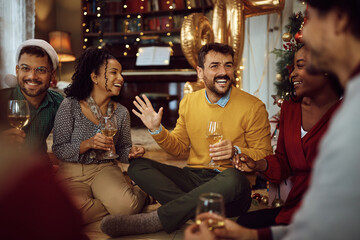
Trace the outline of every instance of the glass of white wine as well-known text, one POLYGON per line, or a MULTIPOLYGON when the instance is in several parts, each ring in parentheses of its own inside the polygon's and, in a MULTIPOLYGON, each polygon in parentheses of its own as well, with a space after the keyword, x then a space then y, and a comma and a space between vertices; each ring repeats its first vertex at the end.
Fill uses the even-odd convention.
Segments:
MULTIPOLYGON (((222 122, 214 121, 209 121, 207 127, 206 137, 209 143, 210 144, 214 144, 220 142, 223 138, 223 131, 222 122)), ((210 167, 217 167, 219 166, 215 163, 213 159, 212 158, 208 165, 210 167)))
MULTIPOLYGON (((116 133, 118 129, 117 128, 117 123, 115 114, 114 114, 110 117, 103 117, 100 121, 100 129, 102 134, 108 137, 113 137, 116 133)), ((109 151, 105 152, 106 153, 102 156, 103 158, 104 159, 115 159, 119 157, 119 156, 110 149, 109 151)))
POLYGON ((204 193, 200 195, 198 201, 196 211, 196 223, 199 224, 202 222, 205 222, 211 231, 215 228, 219 228, 224 227, 225 215, 225 206, 223 197, 221 194, 215 193, 209 192, 211 193, 204 193))
POLYGON ((11 126, 20 130, 28 124, 30 119, 30 110, 28 102, 25 100, 9 100, 8 105, 8 113, 7 111, 8 120, 11 126))

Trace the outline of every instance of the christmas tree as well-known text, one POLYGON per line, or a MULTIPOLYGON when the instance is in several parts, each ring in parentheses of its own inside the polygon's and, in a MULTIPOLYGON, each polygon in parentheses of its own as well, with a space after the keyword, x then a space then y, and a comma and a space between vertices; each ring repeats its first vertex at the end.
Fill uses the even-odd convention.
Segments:
POLYGON ((300 12, 292 14, 289 18, 289 23, 285 27, 287 31, 283 34, 282 38, 284 42, 283 45, 283 49, 275 49, 272 51, 276 56, 278 60, 276 64, 276 69, 277 73, 276 77, 277 81, 275 84, 277 91, 276 95, 271 95, 274 99, 276 104, 280 106, 283 101, 290 98, 290 93, 293 89, 293 85, 289 78, 293 68, 293 60, 295 52, 304 44, 301 41, 302 35, 301 30, 304 24, 304 15, 300 12))

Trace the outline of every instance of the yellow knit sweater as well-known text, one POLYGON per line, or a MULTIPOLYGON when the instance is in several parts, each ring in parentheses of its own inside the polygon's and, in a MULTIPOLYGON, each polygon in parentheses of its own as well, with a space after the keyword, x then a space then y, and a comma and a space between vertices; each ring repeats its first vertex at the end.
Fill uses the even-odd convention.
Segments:
MULTIPOLYGON (((223 139, 228 139, 232 141, 233 145, 240 147, 242 153, 246 154, 256 160, 263 158, 272 153, 270 141, 270 127, 268 119, 268 114, 264 104, 257 98, 249 94, 234 87, 232 87, 230 98, 224 109, 216 104, 211 104, 206 100, 205 93, 205 89, 194 92, 185 96, 180 103, 179 110, 179 117, 177 121, 176 126, 171 133, 165 128, 158 134, 152 135, 156 142, 168 153, 176 156, 191 149, 187 163, 189 167, 196 167, 207 168, 207 164, 210 162, 209 149, 209 144, 206 138, 206 129, 208 121, 223 121, 223 139)), ((223 169, 231 166, 229 161, 222 163, 223 169)))

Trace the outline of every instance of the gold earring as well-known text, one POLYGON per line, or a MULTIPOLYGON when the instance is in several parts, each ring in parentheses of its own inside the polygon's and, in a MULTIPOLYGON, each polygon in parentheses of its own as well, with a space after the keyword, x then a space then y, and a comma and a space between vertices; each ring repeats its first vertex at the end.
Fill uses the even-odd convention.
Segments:
POLYGON ((98 82, 95 82, 96 85, 98 85, 98 82))

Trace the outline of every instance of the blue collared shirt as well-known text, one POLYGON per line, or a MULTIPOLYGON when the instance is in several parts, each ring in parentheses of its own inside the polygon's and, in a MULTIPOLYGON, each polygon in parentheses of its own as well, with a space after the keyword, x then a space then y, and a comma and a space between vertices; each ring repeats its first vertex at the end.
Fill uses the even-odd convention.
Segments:
MULTIPOLYGON (((216 104, 223 108, 225 107, 228 102, 230 98, 231 88, 230 88, 228 92, 225 94, 227 95, 225 95, 215 103, 212 103, 215 104, 216 104)), ((206 90, 205 91, 205 96, 207 101, 211 104, 212 104, 210 101, 207 95, 206 90)))

